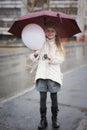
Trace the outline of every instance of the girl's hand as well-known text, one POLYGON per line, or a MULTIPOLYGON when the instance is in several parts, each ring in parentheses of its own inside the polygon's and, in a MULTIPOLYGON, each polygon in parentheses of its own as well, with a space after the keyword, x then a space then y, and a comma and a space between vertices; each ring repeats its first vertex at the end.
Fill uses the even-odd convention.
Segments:
POLYGON ((37 58, 40 53, 40 50, 36 50, 35 52, 34 50, 34 57, 37 58))
POLYGON ((34 62, 38 61, 40 52, 38 49, 37 51, 35 51, 29 55, 29 58, 34 62))
POLYGON ((44 59, 45 60, 50 60, 51 58, 46 54, 45 53, 43 57, 44 59))

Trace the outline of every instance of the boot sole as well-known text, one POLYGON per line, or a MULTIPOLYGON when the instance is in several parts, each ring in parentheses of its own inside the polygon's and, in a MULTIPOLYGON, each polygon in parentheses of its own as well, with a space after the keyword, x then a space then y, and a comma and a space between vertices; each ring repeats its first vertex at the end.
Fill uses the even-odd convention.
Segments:
POLYGON ((45 127, 42 128, 38 127, 38 130, 44 129, 47 128, 48 124, 48 122, 45 126, 45 127))
POLYGON ((52 124, 52 127, 56 129, 60 128, 60 126, 53 126, 52 124))
POLYGON ((38 130, 39 130, 47 128, 47 125, 46 127, 40 128, 38 126, 38 130))

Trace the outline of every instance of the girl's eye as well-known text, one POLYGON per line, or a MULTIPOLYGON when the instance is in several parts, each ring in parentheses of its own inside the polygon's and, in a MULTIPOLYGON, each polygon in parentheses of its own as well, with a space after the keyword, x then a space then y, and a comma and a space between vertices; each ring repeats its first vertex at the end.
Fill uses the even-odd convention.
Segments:
POLYGON ((56 31, 54 30, 46 30, 46 32, 50 32, 54 33, 56 31))

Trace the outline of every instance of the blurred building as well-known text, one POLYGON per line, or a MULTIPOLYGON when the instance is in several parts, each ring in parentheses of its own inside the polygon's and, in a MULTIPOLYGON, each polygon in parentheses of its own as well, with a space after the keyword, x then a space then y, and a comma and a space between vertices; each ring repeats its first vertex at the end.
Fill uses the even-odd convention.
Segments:
POLYGON ((78 0, 78 23, 82 31, 81 37, 84 39, 86 38, 87 41, 87 0, 78 0))
POLYGON ((2 37, 7 38, 5 37, 9 35, 8 30, 9 28, 17 17, 18 19, 19 15, 20 17, 22 13, 22 5, 23 5, 21 0, 0 0, 0 39, 2 39, 4 38, 2 37))
POLYGON ((86 35, 87 37, 87 0, 0 0, 0 38, 4 36, 9 36, 8 30, 11 26, 14 21, 15 20, 22 15, 28 12, 37 11, 46 9, 51 10, 63 12, 71 15, 76 19, 78 23, 81 28, 82 32, 83 32, 82 35, 86 35))
POLYGON ((50 0, 49 6, 50 6, 52 10, 54 10, 66 13, 74 16, 75 17, 77 17, 78 11, 78 0, 50 0))

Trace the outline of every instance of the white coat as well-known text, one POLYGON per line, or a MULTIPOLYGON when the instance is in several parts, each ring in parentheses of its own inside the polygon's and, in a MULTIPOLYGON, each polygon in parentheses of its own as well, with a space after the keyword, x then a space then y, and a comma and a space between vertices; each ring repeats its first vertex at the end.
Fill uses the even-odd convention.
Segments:
MULTIPOLYGON (((50 40, 47 39, 46 42, 40 52, 40 54, 36 59, 38 60, 38 64, 35 78, 35 82, 37 79, 51 79, 51 80, 56 82, 62 85, 62 82, 63 76, 60 69, 60 64, 64 61, 64 57, 59 53, 55 43, 55 40, 54 39, 50 40), (43 58, 44 54, 49 54, 47 55, 51 57, 51 60, 44 60, 43 58)), ((30 56, 30 59, 34 61, 36 61, 34 55, 34 54, 33 52, 30 56)))

